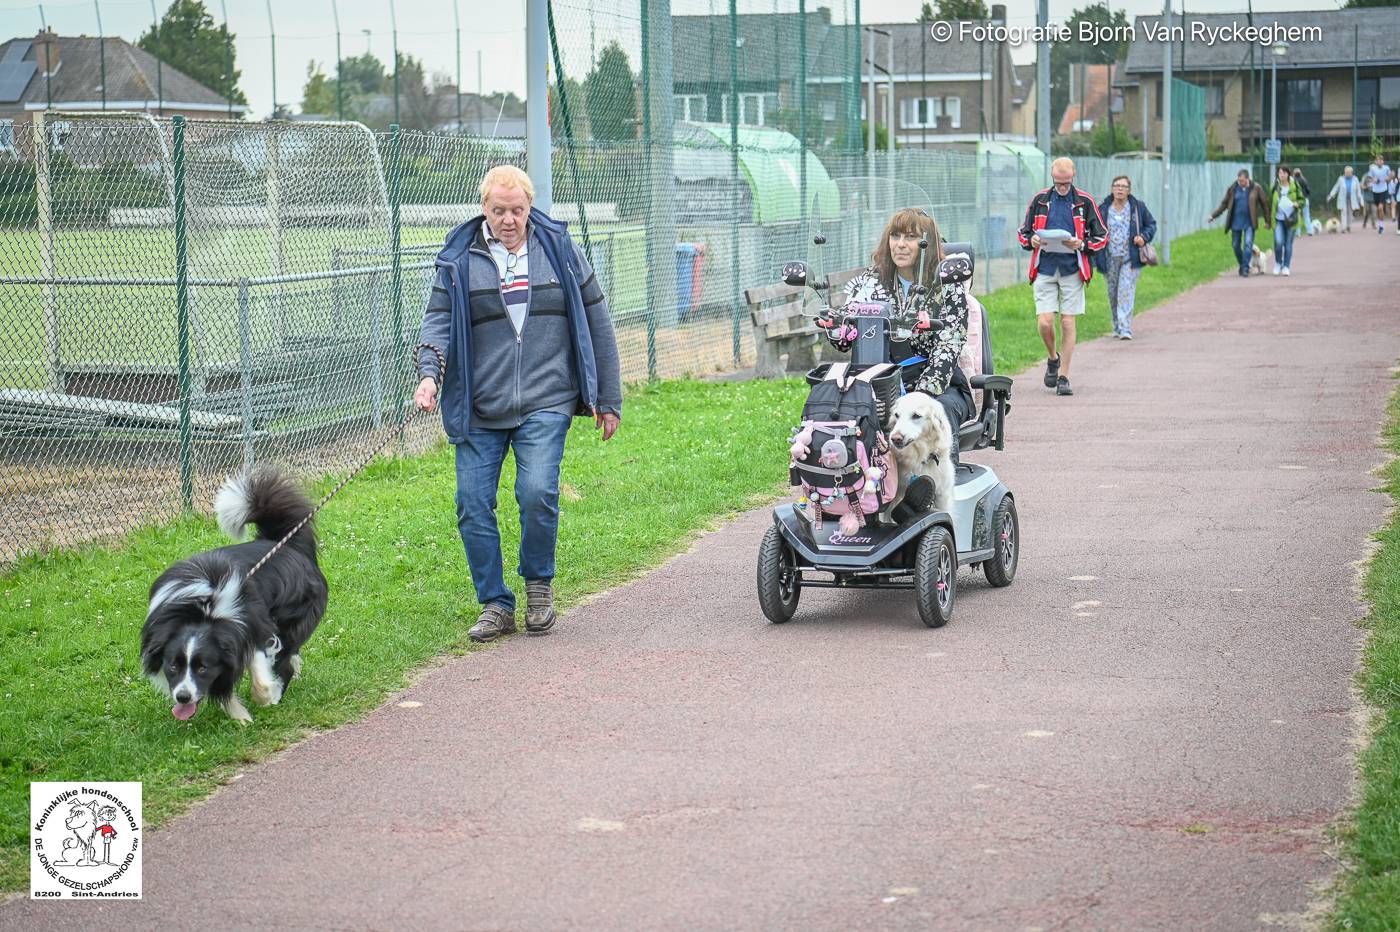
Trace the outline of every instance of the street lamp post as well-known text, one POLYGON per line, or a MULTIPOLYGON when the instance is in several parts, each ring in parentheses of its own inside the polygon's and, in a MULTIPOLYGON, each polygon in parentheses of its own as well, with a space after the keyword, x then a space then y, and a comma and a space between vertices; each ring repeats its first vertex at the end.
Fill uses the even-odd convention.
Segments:
MULTIPOLYGON (((1277 69, 1278 59, 1284 56, 1287 52, 1288 46, 1286 42, 1281 41, 1272 46, 1273 57, 1271 61, 1271 107, 1270 140, 1277 140, 1276 128, 1277 106, 1277 69)), ((1270 161, 1270 182, 1276 182, 1277 167, 1278 161, 1270 161)), ((1279 159, 1281 157, 1281 144, 1278 148, 1279 159)))

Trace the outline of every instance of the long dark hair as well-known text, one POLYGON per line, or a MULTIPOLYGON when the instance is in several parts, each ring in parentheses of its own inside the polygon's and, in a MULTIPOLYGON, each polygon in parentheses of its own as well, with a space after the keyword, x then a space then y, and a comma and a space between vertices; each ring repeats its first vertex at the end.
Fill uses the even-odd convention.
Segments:
POLYGON ((937 276, 937 266, 944 256, 942 242, 936 222, 926 211, 918 208, 904 208, 895 212, 886 226, 872 255, 872 264, 880 283, 887 293, 893 295, 896 290, 895 282, 897 271, 889 244, 891 236, 896 233, 920 235, 930 243, 923 260, 923 283, 929 290, 929 295, 937 295, 938 291, 934 286, 937 276))

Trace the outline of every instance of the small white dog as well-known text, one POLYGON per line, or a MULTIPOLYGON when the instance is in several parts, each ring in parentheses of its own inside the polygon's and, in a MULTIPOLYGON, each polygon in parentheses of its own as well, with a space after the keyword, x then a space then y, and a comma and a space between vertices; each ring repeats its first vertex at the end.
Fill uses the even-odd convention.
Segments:
POLYGON ((1262 251, 1256 245, 1252 247, 1252 256, 1250 264, 1253 271, 1258 274, 1265 274, 1271 270, 1273 262, 1272 252, 1262 251))
POLYGON ((1327 233, 1332 234, 1339 233, 1340 225, 1338 218, 1333 217, 1328 219, 1326 222, 1325 227, 1327 233))
POLYGON ((1319 235, 1322 231, 1322 224, 1321 220, 1313 219, 1309 227, 1309 235, 1319 235))
POLYGON ((900 397, 892 407, 889 437, 898 468, 899 488, 895 503, 902 501, 911 479, 920 475, 926 476, 934 485, 934 497, 930 508, 935 511, 951 511, 955 472, 951 456, 952 428, 943 407, 936 399, 924 392, 910 392, 900 397))

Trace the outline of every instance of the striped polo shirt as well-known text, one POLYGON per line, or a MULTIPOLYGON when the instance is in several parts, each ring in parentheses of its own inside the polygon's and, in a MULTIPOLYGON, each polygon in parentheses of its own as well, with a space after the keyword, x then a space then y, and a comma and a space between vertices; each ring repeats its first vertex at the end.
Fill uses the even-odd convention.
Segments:
POLYGON ((528 233, 520 245, 517 253, 511 254, 502 242, 493 235, 487 222, 484 226, 487 245, 498 269, 501 295, 507 312, 518 337, 523 331, 524 323, 528 313, 529 300, 528 233))

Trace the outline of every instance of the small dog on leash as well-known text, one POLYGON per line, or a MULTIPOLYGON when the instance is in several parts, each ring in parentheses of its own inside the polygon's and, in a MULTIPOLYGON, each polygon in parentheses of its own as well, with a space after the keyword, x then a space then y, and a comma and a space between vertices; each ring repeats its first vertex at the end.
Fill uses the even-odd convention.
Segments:
POLYGON ((254 539, 197 554, 170 567, 153 583, 142 638, 142 669, 156 688, 173 699, 172 715, 183 722, 193 717, 204 699, 216 701, 231 718, 244 724, 252 719, 234 691, 247 670, 251 674, 251 696, 260 706, 279 703, 290 680, 301 671, 300 651, 321 620, 327 604, 328 586, 317 562, 317 540, 309 521, 249 580, 248 573, 313 507, 295 482, 274 468, 261 466, 227 480, 215 498, 215 511, 222 530, 237 541, 250 523, 258 529, 254 539))
POLYGON ((1272 269, 1273 261, 1273 257, 1271 252, 1261 251, 1257 245, 1251 247, 1252 251, 1250 263, 1250 267, 1255 274, 1266 274, 1272 269))
POLYGON ((889 438, 898 468, 899 490, 895 504, 903 499, 913 478, 924 476, 932 482, 934 491, 930 511, 951 511, 955 472, 951 454, 953 429, 941 404, 932 396, 924 392, 914 391, 901 396, 892 407, 889 438))
POLYGON ((1311 221, 1309 228, 1309 235, 1316 235, 1322 232, 1322 221, 1315 219, 1311 221))
POLYGON ((1340 228, 1340 222, 1336 217, 1327 219, 1325 226, 1326 232, 1330 234, 1335 234, 1339 232, 1340 228))

